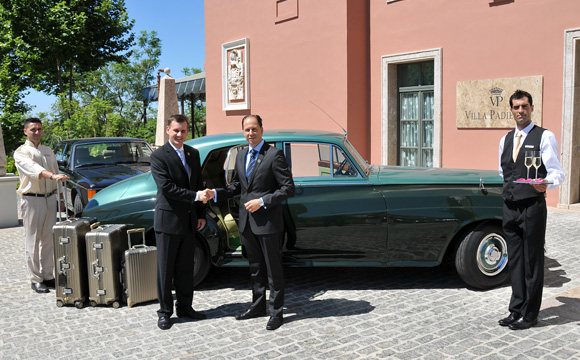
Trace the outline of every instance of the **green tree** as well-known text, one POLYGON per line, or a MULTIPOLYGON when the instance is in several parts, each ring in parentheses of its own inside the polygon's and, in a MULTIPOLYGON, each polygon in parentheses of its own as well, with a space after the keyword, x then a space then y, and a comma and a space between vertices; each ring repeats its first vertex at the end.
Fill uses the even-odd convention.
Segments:
MULTIPOLYGON (((0 0, 0 20, 4 26, 1 30, 6 38, 11 40, 11 49, 1 51, 10 55, 17 65, 15 70, 20 79, 23 88, 30 86, 39 91, 56 95, 67 94, 69 103, 73 100, 74 82, 78 75, 93 71, 111 61, 123 62, 127 56, 126 51, 133 45, 134 37, 130 32, 134 22, 130 20, 123 0, 0 0)), ((67 113, 66 117, 70 118, 71 114, 67 113)))
POLYGON ((99 69, 85 74, 77 78, 77 92, 74 97, 74 101, 67 102, 65 98, 60 100, 60 106, 71 106, 66 110, 73 114, 69 119, 65 120, 63 128, 55 131, 69 131, 68 137, 115 136, 136 136, 153 143, 155 136, 156 121, 147 121, 149 117, 156 118, 156 114, 150 103, 144 96, 144 89, 155 80, 155 70, 158 66, 161 53, 161 42, 155 31, 148 32, 142 31, 137 39, 136 45, 131 51, 131 56, 127 62, 110 62, 99 69))
POLYGON ((10 22, 2 16, 0 11, 0 121, 2 128, 4 142, 7 155, 10 155, 22 142, 24 136, 23 131, 24 113, 31 109, 23 100, 26 83, 22 78, 17 58, 13 55, 12 50, 20 43, 20 39, 12 37, 9 31, 5 30, 10 27, 10 22))
POLYGON ((23 92, 18 77, 14 71, 14 63, 8 54, 3 54, 0 59, 0 118, 6 154, 10 154, 22 143, 24 136, 23 131, 24 117, 24 113, 30 110, 29 106, 22 100, 23 96, 23 92))

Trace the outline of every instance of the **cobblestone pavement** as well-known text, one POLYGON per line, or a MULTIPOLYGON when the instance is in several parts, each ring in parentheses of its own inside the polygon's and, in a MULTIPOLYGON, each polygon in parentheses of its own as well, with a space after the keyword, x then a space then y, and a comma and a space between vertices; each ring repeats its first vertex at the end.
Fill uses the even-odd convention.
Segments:
POLYGON ((398 359, 561 359, 580 358, 580 240, 580 214, 551 211, 548 220, 546 271, 543 308, 538 325, 530 330, 513 331, 497 325, 497 320, 506 315, 511 289, 507 286, 487 291, 476 291, 466 288, 453 269, 442 267, 426 269, 316 268, 286 270, 287 294, 284 326, 274 332, 265 330, 267 317, 238 322, 232 316, 248 307, 251 296, 246 268, 215 268, 194 295, 194 307, 208 315, 207 321, 177 321, 169 331, 160 331, 156 325, 157 303, 118 308, 106 307, 91 308, 55 307, 55 294, 36 294, 29 288, 23 256, 23 227, 0 229, 0 359, 52 359, 56 358, 133 359, 153 358, 174 359, 398 359))

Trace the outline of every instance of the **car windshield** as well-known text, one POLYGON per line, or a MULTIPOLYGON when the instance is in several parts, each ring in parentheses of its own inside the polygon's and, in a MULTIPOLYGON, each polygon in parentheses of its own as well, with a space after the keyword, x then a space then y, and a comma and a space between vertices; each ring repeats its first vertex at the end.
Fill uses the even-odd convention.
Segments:
POLYGON ((121 164, 125 163, 127 164, 142 163, 149 164, 152 151, 148 144, 136 141, 132 142, 129 141, 125 142, 113 142, 86 144, 76 146, 74 154, 74 161, 75 167, 97 166, 100 165, 121 164))
POLYGON ((356 162, 360 167, 367 177, 369 175, 371 167, 362 157, 350 142, 345 137, 343 141, 345 146, 352 156, 356 162))

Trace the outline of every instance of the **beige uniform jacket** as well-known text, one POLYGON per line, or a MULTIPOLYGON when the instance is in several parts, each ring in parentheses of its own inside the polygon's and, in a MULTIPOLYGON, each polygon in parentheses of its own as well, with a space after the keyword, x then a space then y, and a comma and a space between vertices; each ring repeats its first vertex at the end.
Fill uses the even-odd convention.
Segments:
POLYGON ((20 186, 17 192, 21 197, 24 193, 44 194, 56 191, 57 182, 46 178, 40 179, 40 174, 44 169, 55 174, 59 173, 57 161, 53 151, 48 147, 41 144, 37 147, 30 141, 28 140, 16 150, 14 154, 15 164, 18 170, 20 181, 20 186))

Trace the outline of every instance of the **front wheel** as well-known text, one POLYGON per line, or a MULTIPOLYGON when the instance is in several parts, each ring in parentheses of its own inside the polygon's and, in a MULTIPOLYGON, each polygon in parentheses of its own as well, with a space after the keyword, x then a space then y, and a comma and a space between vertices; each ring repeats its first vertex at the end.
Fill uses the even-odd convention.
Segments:
POLYGON ((495 287, 504 283, 508 276, 508 260, 507 243, 503 234, 501 227, 497 225, 482 225, 467 234, 458 247, 456 252, 455 263, 457 271, 462 280, 470 286, 480 289, 486 289, 495 287))
POLYGON ((207 247, 204 243, 204 240, 196 236, 194 239, 195 252, 194 259, 194 287, 201 283, 205 278, 209 272, 211 267, 210 255, 207 247))

